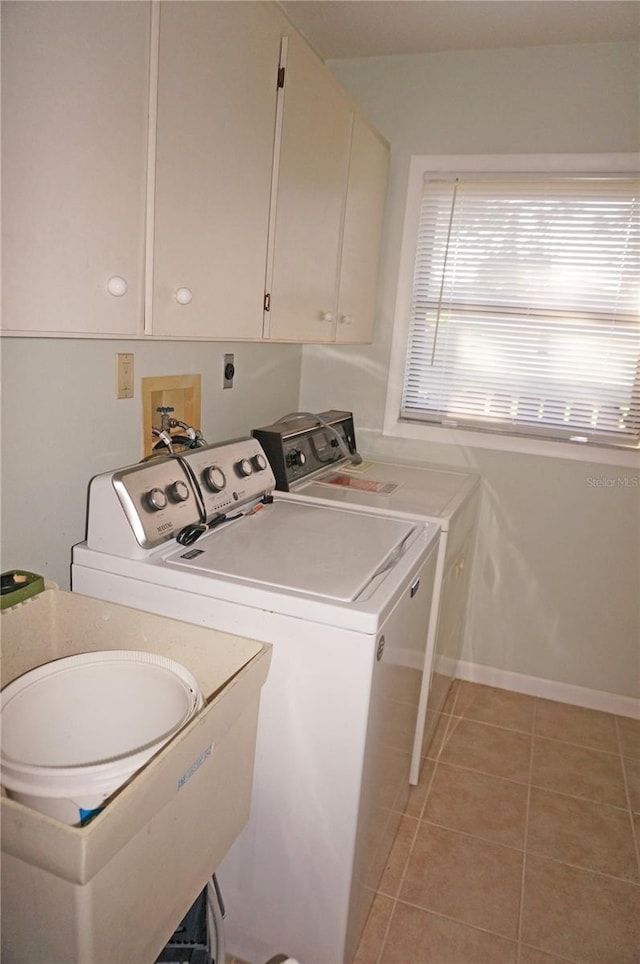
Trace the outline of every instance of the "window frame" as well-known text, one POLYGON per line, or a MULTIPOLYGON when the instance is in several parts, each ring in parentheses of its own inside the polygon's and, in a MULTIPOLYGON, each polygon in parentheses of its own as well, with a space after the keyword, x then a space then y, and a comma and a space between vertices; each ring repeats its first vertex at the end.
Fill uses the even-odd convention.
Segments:
POLYGON ((637 175, 640 168, 640 155, 635 153, 618 154, 590 154, 412 155, 410 160, 393 327, 392 343, 382 435, 462 446, 541 455, 606 464, 640 466, 640 450, 619 448, 555 439, 546 439, 491 432, 482 429, 456 428, 415 421, 400 417, 400 413, 409 330, 408 321, 410 314, 421 202, 425 174, 528 174, 596 174, 607 173, 637 175))

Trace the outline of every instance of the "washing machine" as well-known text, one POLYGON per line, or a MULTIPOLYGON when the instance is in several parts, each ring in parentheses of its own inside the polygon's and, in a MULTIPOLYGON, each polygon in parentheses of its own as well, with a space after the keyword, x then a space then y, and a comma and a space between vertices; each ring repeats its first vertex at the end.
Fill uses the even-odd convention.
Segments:
POLYGON ((423 653, 421 690, 412 753, 410 780, 414 785, 418 782, 421 762, 437 728, 461 655, 480 496, 480 477, 476 474, 440 467, 427 467, 365 459, 357 451, 353 413, 334 409, 320 413, 299 412, 284 416, 276 423, 253 430, 252 434, 261 442, 275 473, 277 488, 293 499, 309 504, 347 506, 367 512, 435 523, 440 529, 434 596, 426 644, 423 653))
POLYGON ((424 657, 438 555, 439 525, 377 511, 369 513, 345 505, 297 501, 275 490, 275 476, 258 440, 247 437, 102 473, 89 483, 87 540, 73 548, 72 591, 269 642, 273 645, 270 673, 261 695, 250 820, 217 870, 226 906, 225 930, 228 952, 254 964, 261 964, 283 949, 305 964, 351 962, 408 797, 410 760, 420 689, 420 674, 415 667, 424 657))

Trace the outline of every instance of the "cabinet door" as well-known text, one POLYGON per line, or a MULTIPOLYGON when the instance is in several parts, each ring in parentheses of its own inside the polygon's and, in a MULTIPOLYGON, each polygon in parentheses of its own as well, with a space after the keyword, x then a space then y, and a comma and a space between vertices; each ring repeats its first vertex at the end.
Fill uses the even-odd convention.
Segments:
POLYGON ((237 339, 261 337, 280 40, 280 25, 266 3, 170 2, 161 4, 158 86, 152 331, 154 335, 237 339), (184 301, 191 295, 191 301, 181 305, 175 295, 182 287, 184 301))
POLYGON ((3 330, 18 334, 134 334, 142 332, 150 10, 149 2, 28 2, 3 3, 2 18, 2 60, 3 330), (112 277, 126 279, 127 292, 110 294, 107 284, 112 277))
POLYGON ((348 161, 351 115, 346 97, 330 74, 300 37, 292 33, 288 38, 282 124, 278 163, 275 217, 271 241, 272 276, 270 286, 270 310, 265 313, 265 336, 280 340, 322 342, 334 339, 340 243, 348 161))
POLYGON ((372 341, 378 276, 378 269, 389 164, 389 146, 360 116, 355 115, 353 125, 342 249, 336 341, 343 343, 372 341))

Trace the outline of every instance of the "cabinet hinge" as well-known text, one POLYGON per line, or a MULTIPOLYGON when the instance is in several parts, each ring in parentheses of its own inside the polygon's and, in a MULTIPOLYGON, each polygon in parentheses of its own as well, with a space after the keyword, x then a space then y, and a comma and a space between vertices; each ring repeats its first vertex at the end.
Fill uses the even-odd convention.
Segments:
POLYGON ((266 312, 270 311, 270 293, 265 293, 264 298, 263 304, 263 308, 266 312))
POLYGON ((277 84, 277 88, 284 88, 285 82, 285 76, 286 68, 282 66, 278 67, 277 84))

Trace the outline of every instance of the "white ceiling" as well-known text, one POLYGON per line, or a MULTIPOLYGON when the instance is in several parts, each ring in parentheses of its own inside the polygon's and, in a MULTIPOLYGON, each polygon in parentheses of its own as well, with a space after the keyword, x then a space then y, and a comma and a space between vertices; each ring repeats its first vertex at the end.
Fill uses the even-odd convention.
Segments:
POLYGON ((309 0, 285 0, 279 5, 323 60, 458 50, 640 40, 640 0, 309 0))

